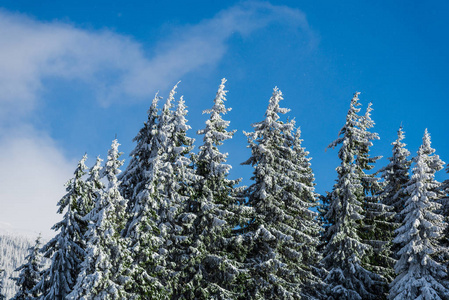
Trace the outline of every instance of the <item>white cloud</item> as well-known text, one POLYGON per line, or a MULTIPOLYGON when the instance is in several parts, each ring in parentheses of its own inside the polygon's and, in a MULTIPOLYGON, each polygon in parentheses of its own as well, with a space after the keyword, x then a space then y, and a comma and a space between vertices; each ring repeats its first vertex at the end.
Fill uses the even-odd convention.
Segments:
POLYGON ((50 77, 81 80, 95 89, 99 99, 105 103, 120 99, 148 97, 153 95, 156 90, 163 89, 177 81, 182 76, 203 66, 216 64, 226 52, 227 47, 226 42, 233 34, 247 35, 273 22, 281 22, 300 29, 310 36, 310 31, 304 14, 298 10, 282 6, 276 6, 263 2, 246 2, 222 11, 212 18, 195 25, 178 28, 172 35, 157 43, 152 57, 148 57, 140 44, 131 38, 108 31, 88 31, 58 22, 43 23, 24 16, 0 11, 0 97, 0 103, 19 112, 28 112, 33 109, 40 92, 44 89, 43 80, 50 77))
POLYGON ((0 158, 0 164, 2 171, 0 175, 0 220, 4 224, 0 227, 12 228, 19 230, 39 232, 48 237, 53 235, 49 228, 62 217, 56 213, 57 208, 56 203, 65 193, 64 183, 71 177, 76 163, 67 160, 53 140, 44 133, 36 131, 32 128, 26 126, 14 129, 6 135, 0 136, 0 143, 2 151, 0 158))
POLYGON ((263 2, 245 2, 218 13, 212 18, 193 25, 179 27, 173 34, 156 43, 150 57, 140 44, 131 38, 107 30, 99 31, 90 31, 59 22, 41 22, 26 16, 0 10, 0 148, 2 152, 0 159, 0 227, 11 226, 15 228, 40 231, 47 235, 51 234, 50 227, 62 217, 56 214, 56 202, 65 193, 63 184, 71 177, 75 163, 66 157, 49 135, 36 129, 31 124, 31 114, 40 102, 46 79, 57 78, 84 84, 96 92, 98 100, 106 105, 122 99, 131 100, 147 99, 160 89, 166 89, 186 74, 195 71, 204 66, 213 66, 221 60, 227 51, 227 41, 234 34, 245 36, 274 22, 281 22, 304 33, 312 44, 314 40, 304 15, 301 11, 282 6, 276 6, 263 2))

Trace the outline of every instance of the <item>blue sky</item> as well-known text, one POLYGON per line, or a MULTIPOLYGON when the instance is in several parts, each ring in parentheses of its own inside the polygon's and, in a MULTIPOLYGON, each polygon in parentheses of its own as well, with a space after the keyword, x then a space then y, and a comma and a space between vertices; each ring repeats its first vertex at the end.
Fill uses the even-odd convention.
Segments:
MULTIPOLYGON (((64 193, 63 184, 71 177, 77 161, 87 151, 92 165, 97 154, 105 157, 112 139, 117 135, 126 160, 134 145, 131 141, 145 120, 150 102, 156 92, 166 97, 170 88, 180 80, 177 96, 184 95, 189 110, 190 135, 200 141, 194 132, 202 127, 207 117, 201 111, 210 107, 221 78, 227 78, 228 106, 234 109, 226 116, 231 122, 231 129, 238 129, 235 138, 224 145, 223 150, 229 152, 229 161, 233 166, 231 176, 249 178, 252 168, 239 165, 250 156, 242 130, 251 131, 250 124, 261 120, 274 87, 278 86, 284 94, 283 106, 291 109, 289 115, 301 128, 305 146, 310 153, 319 193, 330 190, 336 177, 335 168, 339 164, 336 150, 325 151, 326 146, 335 139, 342 125, 353 93, 359 91, 364 110, 370 101, 374 109, 372 116, 381 139, 372 148, 373 154, 388 157, 399 126, 404 125, 408 149, 415 155, 426 127, 430 131, 433 145, 443 160, 449 162, 449 144, 447 119, 449 87, 448 58, 449 3, 445 1, 276 1, 269 2, 209 1, 11 1, 2 1, 0 13, 0 148, 4 152, 1 158, 0 227, 51 235, 50 227, 62 217, 56 214, 56 203, 64 193)), ((447 179, 448 175, 443 171, 437 176, 441 180, 447 179)), ((378 165, 386 164, 385 157, 378 165)))

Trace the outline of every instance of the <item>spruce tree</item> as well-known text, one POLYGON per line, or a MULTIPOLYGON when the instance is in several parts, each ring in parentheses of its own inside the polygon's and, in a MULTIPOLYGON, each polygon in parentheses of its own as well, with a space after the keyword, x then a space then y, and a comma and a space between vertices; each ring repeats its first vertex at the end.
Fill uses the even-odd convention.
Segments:
POLYGON ((253 219, 247 226, 246 230, 252 233, 252 241, 246 262, 250 265, 250 278, 245 298, 286 299, 298 299, 305 293, 309 293, 309 284, 317 280, 312 274, 313 266, 306 263, 316 261, 317 255, 315 250, 318 243, 318 227, 315 223, 315 214, 308 209, 317 205, 317 201, 313 185, 313 178, 306 154, 300 145, 299 136, 295 137, 292 133, 295 123, 291 121, 283 122, 278 115, 288 113, 288 109, 279 107, 279 102, 283 99, 281 91, 275 88, 266 111, 264 121, 252 124, 254 132, 246 133, 251 151, 251 157, 242 164, 254 166, 254 170, 252 178, 253 182, 245 191, 249 206, 254 209, 253 219))
POLYGON ((123 235, 131 240, 131 249, 135 256, 134 260, 135 270, 134 283, 146 281, 147 284, 137 284, 136 289, 146 286, 153 286, 149 291, 139 291, 140 295, 150 295, 164 288, 163 294, 168 298, 179 285, 180 272, 176 269, 184 264, 186 255, 177 255, 177 245, 187 238, 183 234, 183 226, 191 226, 192 218, 188 217, 179 218, 184 203, 192 192, 192 181, 195 177, 189 156, 194 140, 186 136, 185 132, 190 128, 186 123, 185 116, 187 112, 182 97, 175 111, 172 103, 176 92, 177 84, 171 91, 159 116, 156 103, 161 99, 156 96, 150 109, 148 120, 135 139, 137 145, 133 152, 130 164, 122 177, 123 183, 122 191, 131 198, 129 208, 131 215, 123 235))
POLYGON ((415 164, 412 177, 406 185, 405 191, 407 195, 401 214, 404 218, 402 226, 395 231, 397 235, 393 242, 402 247, 398 253, 400 257, 395 266, 397 276, 391 285, 389 299, 449 299, 449 292, 447 278, 447 267, 435 260, 435 255, 442 250, 447 251, 447 247, 443 250, 440 241, 444 230, 447 226, 442 215, 435 213, 441 206, 437 201, 439 196, 436 192, 441 184, 435 180, 435 173, 443 168, 443 163, 430 145, 430 137, 426 129, 423 139, 423 143, 420 147, 416 157, 412 160, 415 164))
POLYGON ((398 137, 393 143, 392 156, 388 158, 389 164, 378 171, 383 179, 382 189, 377 196, 381 204, 391 207, 394 214, 392 220, 388 222, 385 222, 382 228, 383 234, 383 240, 388 242, 384 247, 386 256, 390 257, 389 261, 393 268, 393 272, 389 272, 385 275, 390 283, 395 277, 394 269, 394 265, 398 257, 397 253, 400 249, 397 244, 392 243, 394 236, 394 230, 398 228, 402 225, 402 221, 401 212, 404 206, 406 196, 405 189, 405 184, 410 180, 409 170, 412 161, 406 158, 410 155, 410 152, 405 148, 406 144, 402 142, 405 136, 401 126, 397 133, 398 137))
POLYGON ((130 242, 128 248, 132 254, 131 279, 127 291, 136 295, 138 299, 160 299, 164 289, 155 274, 159 272, 158 263, 160 262, 158 252, 161 242, 157 225, 157 218, 156 211, 159 207, 158 198, 159 167, 162 148, 157 136, 159 132, 158 125, 158 113, 157 104, 161 97, 156 95, 148 112, 148 119, 133 141, 137 143, 136 147, 131 153, 131 160, 125 172, 120 178, 121 182, 121 193, 128 202, 127 210, 129 214, 129 218, 122 232, 122 236, 130 242))
MULTIPOLYGON (((133 140, 137 144, 133 151, 130 154, 131 159, 126 169, 118 179, 121 181, 120 190, 124 198, 128 200, 127 211, 132 212, 134 207, 143 195, 138 196, 140 192, 147 191, 146 186, 154 180, 154 170, 157 163, 158 152, 160 147, 156 138, 157 133, 158 115, 158 110, 157 105, 161 98, 156 94, 148 111, 148 118, 144 125, 133 140)), ((154 209, 157 208, 153 204, 154 201, 150 201, 150 207, 154 209)))
POLYGON ((238 206, 238 193, 239 189, 235 187, 240 181, 227 179, 231 166, 226 164, 227 154, 221 153, 218 147, 234 135, 235 131, 227 131, 230 122, 222 119, 222 115, 231 110, 226 108, 224 104, 226 93, 224 89, 225 78, 223 79, 216 95, 212 109, 202 112, 210 114, 210 118, 206 122, 206 128, 199 130, 198 134, 203 135, 203 145, 199 147, 199 153, 194 157, 197 179, 194 186, 194 197, 189 197, 185 203, 180 218, 194 217, 192 226, 185 227, 183 233, 188 238, 179 245, 178 252, 182 254, 192 252, 199 254, 185 262, 181 270, 180 280, 183 284, 175 292, 176 297, 188 299, 234 299, 237 295, 234 291, 240 271, 241 266, 228 251, 232 240, 232 228, 239 223, 238 219, 241 215, 238 210, 243 206, 238 206))
MULTIPOLYGON (((157 218, 156 223, 158 227, 159 233, 158 237, 161 243, 159 247, 159 260, 161 263, 158 269, 158 278, 167 290, 168 296, 172 298, 178 281, 179 274, 175 270, 178 264, 172 254, 175 252, 176 244, 177 240, 182 240, 182 228, 176 224, 176 220, 180 213, 181 200, 178 192, 179 182, 174 178, 181 175, 182 165, 175 166, 175 162, 179 154, 184 151, 184 147, 177 147, 174 137, 175 131, 173 103, 176 92, 177 85, 175 85, 169 94, 158 117, 157 132, 155 139, 157 144, 159 145, 156 159, 157 163, 157 169, 155 169, 154 198, 157 208, 157 218)), ((185 254, 178 257, 185 263, 185 254)), ((178 125, 177 129, 182 129, 178 125)), ((181 135, 176 138, 182 138, 181 135)))
POLYGON ((295 238, 301 242, 300 250, 301 256, 295 265, 297 274, 300 276, 302 292, 301 293, 303 298, 307 299, 314 298, 323 296, 322 291, 324 284, 321 279, 322 275, 322 271, 317 268, 321 259, 321 255, 318 250, 320 243, 320 238, 322 230, 318 221, 318 216, 314 211, 319 207, 318 196, 315 192, 315 178, 311 166, 309 153, 302 145, 301 132, 298 127, 294 135, 291 160, 288 164, 286 170, 285 187, 284 200, 290 205, 291 215, 295 215, 299 217, 296 221, 295 227, 300 230, 295 232, 300 234, 295 238))
POLYGON ((171 299, 189 299, 196 296, 184 291, 191 283, 190 278, 186 271, 188 264, 199 260, 200 254, 195 248, 186 246, 190 241, 188 234, 191 230, 196 216, 188 210, 188 202, 194 195, 193 185, 199 177, 195 174, 190 157, 194 139, 187 136, 187 132, 190 128, 186 120, 187 110, 182 96, 178 102, 175 109, 173 104, 176 85, 171 92, 161 112, 159 127, 160 131, 158 135, 162 146, 159 194, 160 198, 159 211, 159 227, 163 244, 162 248, 164 251, 162 255, 165 265, 160 277, 162 282, 168 282, 171 287, 171 299))
POLYGON ((388 283, 392 281, 394 277, 394 271, 393 267, 395 262, 392 258, 391 243, 391 235, 385 232, 392 232, 395 228, 393 207, 381 202, 378 195, 382 189, 382 184, 377 176, 371 172, 380 156, 370 156, 370 149, 373 145, 373 141, 379 139, 378 134, 369 130, 374 127, 375 123, 371 118, 372 105, 370 102, 364 115, 360 117, 359 125, 360 133, 360 139, 356 142, 357 152, 355 161, 357 172, 362 184, 364 193, 363 207, 364 211, 364 217, 360 231, 360 235, 364 241, 372 247, 362 261, 365 268, 382 276, 385 280, 372 289, 377 292, 377 299, 385 299, 388 293, 388 283))
POLYGON ((365 191, 370 188, 369 184, 373 182, 371 178, 364 174, 370 161, 367 155, 371 141, 375 136, 366 132, 369 123, 356 114, 360 111, 357 92, 352 99, 346 118, 346 122, 339 133, 339 138, 329 145, 330 149, 341 145, 338 153, 341 163, 337 168, 338 178, 329 197, 329 204, 327 213, 325 217, 330 225, 324 235, 324 239, 327 243, 324 249, 323 260, 324 266, 329 272, 325 280, 328 285, 327 292, 329 299, 376 299, 378 295, 378 287, 383 285, 384 281, 382 277, 366 268, 363 261, 372 247, 364 241, 361 232, 364 217, 365 191))
MULTIPOLYGON (((131 263, 131 259, 130 254, 127 248, 126 239, 122 238, 120 233, 124 226, 126 201, 121 195, 118 188, 119 184, 117 176, 120 172, 119 168, 124 162, 119 160, 121 154, 118 150, 119 143, 114 140, 108 153, 108 159, 102 174, 108 177, 109 186, 106 191, 98 190, 98 197, 94 200, 95 205, 89 214, 86 216, 89 222, 89 228, 85 236, 87 240, 86 255, 77 279, 77 282, 71 294, 67 296, 67 299, 123 299, 132 297, 132 294, 128 294, 125 290, 127 282, 127 273, 131 263)), ((100 174, 101 168, 97 168, 98 172, 98 180, 101 180, 100 174)))
POLYGON ((41 279, 41 274, 43 267, 42 259, 42 255, 40 251, 41 243, 41 237, 39 236, 36 240, 34 245, 28 249, 29 253, 25 258, 26 262, 15 270, 16 272, 20 272, 17 278, 12 278, 15 280, 15 284, 18 286, 18 290, 12 299, 13 300, 17 300, 34 299, 41 295, 38 292, 35 288, 41 279))
POLYGON ((44 271, 41 280, 36 286, 36 290, 39 290, 42 294, 41 298, 45 300, 63 300, 71 292, 76 282, 85 253, 85 243, 82 231, 85 222, 80 214, 79 209, 86 200, 88 187, 82 178, 86 173, 86 169, 85 163, 87 156, 86 154, 79 162, 74 174, 74 178, 69 181, 66 185, 67 194, 58 202, 58 213, 62 214, 65 211, 62 221, 55 224, 52 229, 59 233, 44 246, 42 250, 44 257, 51 259, 51 264, 49 268, 44 271))

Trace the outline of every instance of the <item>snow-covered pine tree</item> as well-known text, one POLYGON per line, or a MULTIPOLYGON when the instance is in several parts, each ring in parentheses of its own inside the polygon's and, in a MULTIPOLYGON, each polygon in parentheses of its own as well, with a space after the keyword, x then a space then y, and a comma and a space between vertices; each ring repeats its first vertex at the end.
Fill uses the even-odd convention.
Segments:
MULTIPOLYGON (((407 145, 401 141, 405 138, 405 136, 401 126, 397 133, 397 138, 393 143, 392 156, 388 158, 389 164, 378 171, 383 179, 382 188, 377 197, 382 204, 392 207, 394 214, 393 222, 387 222, 383 228, 384 236, 384 240, 389 241, 389 245, 385 245, 390 248, 390 253, 389 255, 392 259, 393 267, 398 256, 396 255, 400 248, 398 244, 392 243, 394 236, 394 230, 398 228, 402 225, 402 218, 400 214, 404 206, 406 194, 405 193, 405 184, 410 180, 409 169, 412 161, 406 158, 411 154, 405 147, 407 145)), ((389 282, 396 276, 393 268, 393 274, 386 276, 389 282)))
POLYGON ((190 284, 187 273, 185 272, 187 264, 199 259, 200 253, 193 247, 186 247, 189 242, 188 234, 191 230, 196 216, 188 210, 188 200, 194 196, 194 184, 199 178, 194 171, 190 157, 194 139, 187 136, 187 132, 190 127, 186 121, 187 110, 182 96, 174 110, 173 103, 176 85, 168 97, 161 114, 159 127, 160 131, 159 135, 163 149, 161 166, 160 170, 161 180, 159 192, 160 196, 159 218, 159 226, 164 243, 162 249, 166 250, 162 254, 166 263, 164 271, 161 275, 162 282, 168 282, 171 286, 171 299, 192 299, 196 297, 184 292, 186 285, 190 284))
POLYGON ((443 250, 440 241, 444 230, 447 226, 442 215, 435 213, 441 206, 437 201, 439 196, 436 192, 441 184, 435 180, 435 173, 443 168, 443 163, 430 145, 430 137, 426 129, 423 139, 423 143, 420 147, 416 157, 412 160, 415 164, 412 177, 406 185, 405 191, 407 195, 403 209, 401 213, 404 218, 402 226, 395 231, 397 235, 393 242, 403 247, 398 253, 400 257, 395 266, 397 276, 391 285, 389 299, 449 299, 449 288, 447 278, 447 267, 434 260, 434 255, 443 250))
MULTIPOLYGON (((157 161, 159 145, 157 139, 155 137, 158 131, 157 129, 158 119, 158 110, 157 105, 161 98, 156 94, 148 111, 148 118, 144 125, 133 140, 137 144, 133 151, 130 154, 131 159, 125 171, 119 177, 120 182, 121 180, 120 191, 124 198, 128 200, 128 204, 127 209, 129 212, 133 211, 134 207, 143 195, 137 196, 141 192, 146 190, 146 185, 154 181, 154 177, 153 170, 157 161)), ((154 209, 157 207, 151 203, 147 203, 154 209)))
POLYGON ((385 283, 383 278, 377 274, 365 268, 362 261, 372 248, 360 235, 360 230, 363 225, 365 196, 363 170, 367 168, 362 164, 369 161, 365 156, 371 140, 363 127, 367 128, 365 121, 356 114, 361 110, 357 107, 360 105, 358 97, 359 93, 356 93, 352 99, 346 118, 346 122, 339 133, 339 138, 329 145, 330 149, 341 145, 338 153, 341 163, 337 169, 338 179, 329 196, 329 206, 325 219, 331 224, 324 234, 324 239, 327 243, 324 248, 323 262, 329 273, 324 281, 328 284, 327 293, 330 299, 377 299, 378 292, 377 288, 385 283))
POLYGON ((369 103, 364 116, 359 117, 358 128, 359 126, 359 138, 356 142, 357 153, 356 155, 355 162, 357 167, 357 171, 364 189, 365 195, 371 195, 377 193, 380 189, 380 185, 378 179, 374 174, 369 174, 366 172, 373 169, 375 164, 382 156, 378 156, 370 157, 370 149, 373 145, 373 140, 379 140, 379 137, 377 133, 368 131, 375 126, 375 122, 371 119, 372 103, 369 103))
MULTIPOLYGON (((108 159, 104 168, 102 174, 107 177, 109 184, 106 191, 101 190, 102 186, 98 186, 97 192, 98 196, 94 201, 95 205, 91 212, 86 216, 89 221, 89 228, 85 236, 87 240, 86 255, 81 267, 76 284, 71 294, 67 295, 67 299, 128 299, 134 296, 125 291, 127 280, 127 273, 131 263, 131 255, 127 247, 126 239, 122 238, 120 234, 125 222, 125 212, 126 202, 119 192, 119 183, 116 176, 120 173, 119 167, 124 163, 118 159, 123 154, 118 151, 119 142, 114 140, 108 153, 108 159)), ((97 168, 98 174, 102 168, 97 168)), ((98 175, 98 182, 101 178, 100 174, 98 175)))
POLYGON ((128 202, 127 210, 130 215, 121 235, 129 241, 129 250, 131 251, 133 264, 130 268, 131 273, 128 292, 136 294, 139 299, 154 299, 161 298, 164 290, 156 276, 158 260, 158 252, 161 242, 156 222, 158 218, 156 212, 158 208, 159 190, 158 192, 160 156, 163 148, 157 137, 159 133, 157 104, 161 97, 156 95, 148 112, 148 119, 142 128, 134 139, 137 144, 135 148, 131 153, 131 160, 123 176, 119 177, 121 181, 121 191, 123 196, 128 202))
POLYGON ((239 222, 238 218, 244 214, 239 214, 238 199, 237 195, 239 190, 236 186, 240 180, 231 180, 227 178, 231 166, 226 164, 227 154, 219 151, 218 146, 222 145, 225 140, 231 139, 235 131, 227 131, 230 122, 222 119, 222 116, 232 109, 225 108, 226 92, 223 87, 227 80, 223 79, 214 100, 214 106, 210 109, 203 112, 210 114, 210 118, 206 122, 206 128, 198 131, 199 135, 204 135, 203 145, 199 147, 199 153, 194 158, 196 169, 196 173, 199 177, 195 184, 195 197, 189 197, 184 206, 180 218, 189 217, 192 213, 195 217, 192 226, 185 227, 183 232, 188 238, 178 245, 177 252, 182 253, 193 252, 199 254, 193 259, 188 259, 182 267, 179 280, 183 283, 175 291, 175 295, 188 299, 235 299, 237 295, 233 291, 236 287, 236 279, 239 274, 239 264, 227 251, 232 240, 232 230, 239 222))
POLYGON ((315 261, 317 257, 316 248, 318 241, 318 230, 315 214, 308 209, 318 204, 314 191, 313 176, 306 153, 301 147, 299 136, 295 137, 292 133, 294 126, 294 121, 282 122, 279 115, 287 113, 288 109, 279 107, 279 102, 283 99, 281 91, 275 88, 266 111, 264 121, 252 124, 254 132, 246 133, 251 151, 251 156, 243 165, 253 165, 254 169, 252 179, 254 183, 244 191, 249 204, 254 210, 253 218, 246 228, 253 236, 250 250, 246 260, 250 267, 250 280, 244 297, 254 299, 260 298, 269 299, 298 299, 309 289, 308 285, 315 280, 311 272, 313 266, 306 266, 307 262, 315 261))
POLYGON ((295 264, 296 272, 300 276, 302 293, 303 298, 310 299, 323 296, 322 291, 324 282, 321 281, 322 271, 317 269, 322 256, 317 249, 320 243, 320 237, 322 230, 319 223, 317 214, 310 209, 316 209, 319 205, 318 196, 315 192, 315 178, 311 166, 309 152, 302 146, 301 131, 297 127, 294 137, 291 160, 286 166, 286 176, 284 179, 285 185, 284 200, 287 204, 292 216, 296 216, 297 220, 289 225, 295 228, 296 239, 301 245, 299 249, 302 257, 295 264))
POLYGON ((67 194, 62 197, 58 204, 59 208, 57 212, 61 214, 66 210, 62 220, 54 225, 52 229, 59 233, 45 245, 43 247, 41 251, 44 253, 44 257, 51 259, 51 264, 49 268, 44 271, 41 280, 36 286, 36 290, 42 293, 40 299, 49 300, 62 300, 71 292, 76 282, 85 253, 85 243, 81 229, 85 222, 79 212, 80 203, 84 203, 89 189, 82 177, 86 174, 86 169, 85 163, 87 156, 85 154, 78 164, 74 174, 75 175, 66 185, 67 194))
POLYGON ((377 195, 382 190, 382 184, 376 174, 369 173, 374 167, 374 165, 381 156, 370 157, 370 149, 373 145, 373 141, 379 139, 378 134, 374 132, 370 132, 370 129, 374 127, 375 123, 371 118, 372 104, 369 102, 365 115, 361 116, 359 124, 360 134, 361 139, 357 141, 357 153, 355 161, 357 172, 364 190, 364 202, 363 200, 364 213, 363 226, 360 227, 360 235, 364 241, 372 247, 363 260, 363 266, 367 269, 383 276, 385 280, 381 285, 380 283, 373 289, 376 291, 378 299, 386 299, 388 292, 388 283, 392 281, 394 277, 394 259, 392 259, 391 244, 391 235, 385 233, 394 231, 395 228, 393 207, 382 203, 377 195))
POLYGON ((411 154, 405 147, 407 145, 401 141, 406 137, 401 125, 397 133, 397 138, 393 143, 392 156, 388 158, 389 164, 378 171, 385 182, 378 196, 382 203, 393 207, 394 211, 396 213, 395 220, 399 225, 402 221, 400 214, 404 207, 405 197, 405 184, 409 181, 410 177, 409 172, 412 161, 406 158, 411 154))
POLYGON ((34 246, 33 246, 28 249, 29 253, 25 258, 26 262, 16 269, 17 272, 20 272, 17 278, 13 278, 16 284, 19 288, 14 297, 10 300, 21 300, 34 299, 40 296, 38 292, 35 288, 41 279, 41 274, 43 267, 42 259, 42 255, 40 251, 41 243, 41 236, 39 235, 35 242, 34 246))

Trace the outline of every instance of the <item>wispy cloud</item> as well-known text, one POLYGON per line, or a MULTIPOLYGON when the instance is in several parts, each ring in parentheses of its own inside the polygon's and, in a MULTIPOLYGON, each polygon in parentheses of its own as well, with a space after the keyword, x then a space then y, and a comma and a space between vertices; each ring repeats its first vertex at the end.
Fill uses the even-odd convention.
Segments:
POLYGON ((2 171, 0 175, 0 207, 0 220, 16 227, 32 224, 47 231, 58 217, 55 213, 55 204, 64 192, 63 183, 70 177, 74 164, 63 153, 49 135, 34 128, 30 120, 33 112, 44 100, 42 96, 46 89, 45 80, 55 78, 86 87, 95 92, 96 100, 106 106, 118 101, 137 101, 153 96, 156 91, 166 89, 186 74, 197 71, 206 66, 213 66, 222 60, 228 49, 228 39, 236 34, 244 37, 273 23, 281 23, 302 32, 311 46, 315 41, 304 14, 298 10, 283 6, 277 6, 264 2, 244 2, 220 12, 211 18, 194 25, 186 25, 175 28, 171 34, 153 45, 151 52, 131 37, 118 34, 108 30, 94 31, 59 22, 42 22, 23 15, 0 10, 0 142, 2 171))
POLYGON ((312 42, 313 38, 305 17, 301 11, 283 6, 276 6, 263 2, 247 2, 220 12, 211 19, 204 20, 198 24, 177 28, 171 35, 155 44, 154 55, 150 57, 139 43, 131 38, 105 30, 92 32, 58 22, 40 22, 21 15, 0 11, 0 102, 22 112, 29 112, 35 105, 40 93, 44 89, 43 80, 47 78, 60 78, 70 80, 79 80, 90 86, 96 91, 98 99, 105 104, 122 99, 137 99, 151 96, 157 89, 163 89, 177 81, 182 76, 203 66, 217 64, 226 52, 228 39, 234 34, 247 35, 274 22, 281 22, 305 32, 308 39, 312 42))

